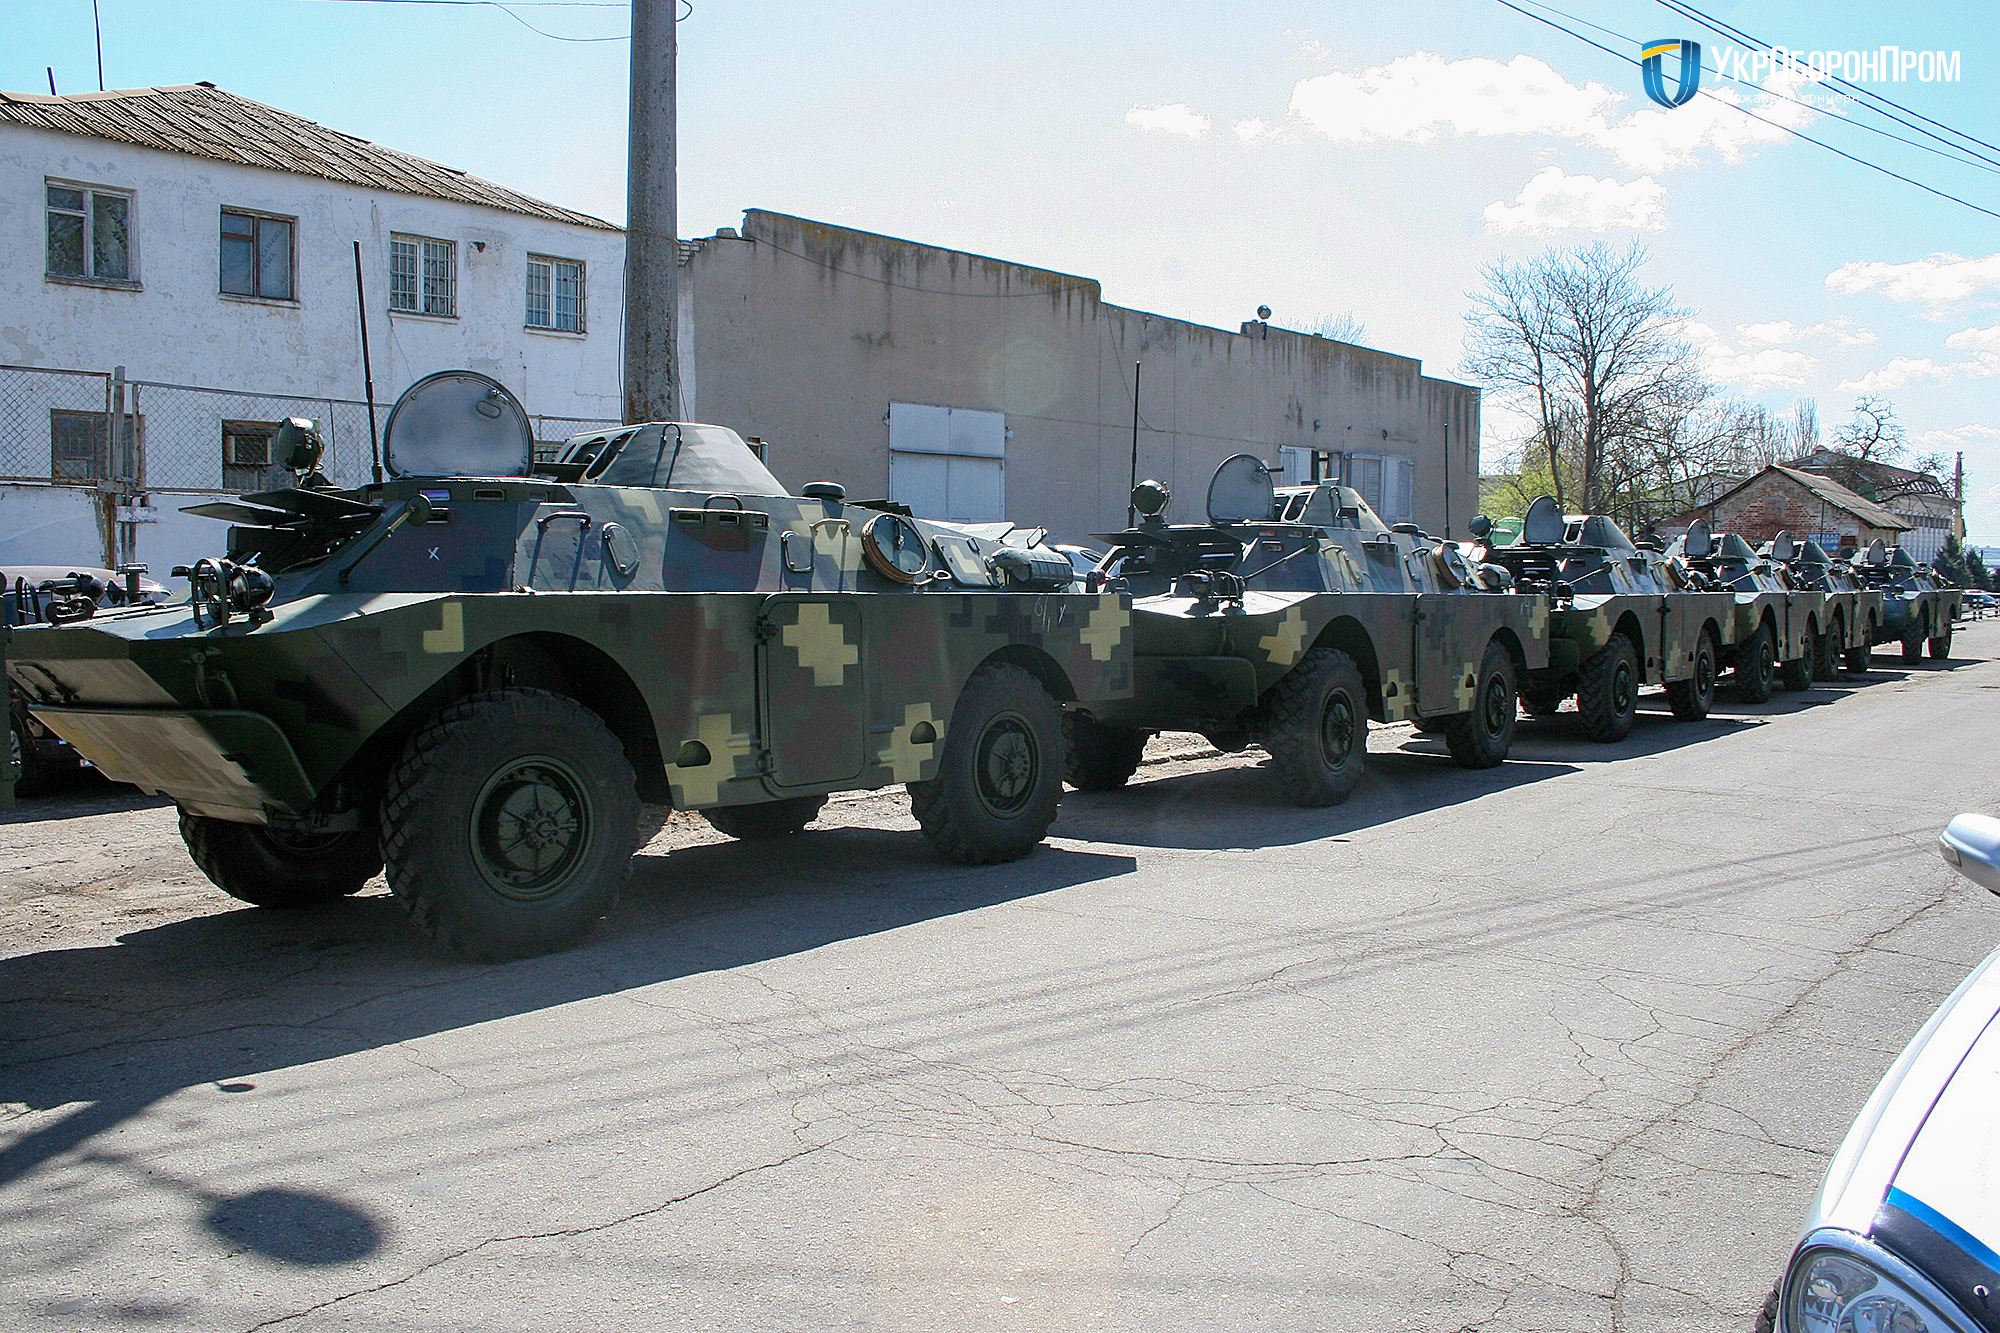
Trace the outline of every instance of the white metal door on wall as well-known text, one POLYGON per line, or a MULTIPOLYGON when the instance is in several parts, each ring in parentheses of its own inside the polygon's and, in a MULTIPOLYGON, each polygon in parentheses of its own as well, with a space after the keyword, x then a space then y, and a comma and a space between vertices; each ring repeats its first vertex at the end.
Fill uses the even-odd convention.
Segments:
POLYGON ((991 522, 1005 518, 1005 417, 1003 413, 920 404, 892 403, 889 411, 890 498, 909 507, 918 517, 963 522, 991 522))

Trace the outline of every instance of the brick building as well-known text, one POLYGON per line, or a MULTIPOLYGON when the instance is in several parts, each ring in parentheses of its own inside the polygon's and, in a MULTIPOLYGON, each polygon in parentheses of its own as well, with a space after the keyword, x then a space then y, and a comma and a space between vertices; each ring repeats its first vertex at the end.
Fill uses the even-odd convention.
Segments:
MULTIPOLYGON (((1773 464, 1720 495, 1713 501, 1680 517, 1677 526, 1695 517, 1707 518, 1717 530, 1737 533, 1755 546, 1784 531, 1797 538, 1811 538, 1833 554, 1863 548, 1878 538, 1891 547, 1900 543, 1914 525, 1826 475, 1773 464)), ((1912 551, 1922 561, 1933 557, 1912 551)))

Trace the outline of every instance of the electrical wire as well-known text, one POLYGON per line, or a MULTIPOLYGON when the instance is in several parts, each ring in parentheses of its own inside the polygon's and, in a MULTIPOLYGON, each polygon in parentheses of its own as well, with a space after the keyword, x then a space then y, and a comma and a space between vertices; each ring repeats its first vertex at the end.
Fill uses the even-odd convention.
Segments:
MULTIPOLYGON (((1847 90, 1850 99, 1913 130, 1946 143, 1950 141, 1899 118, 1868 103, 1879 102, 1961 138, 2000 153, 2000 147, 1926 116, 1839 76, 1833 76, 1833 80, 1847 90), (1860 98, 1867 98, 1870 102, 1861 102, 1860 98)), ((1731 37, 1754 49, 1764 45, 1742 31, 1716 19, 1682 0, 1658 0, 1662 5, 1678 15, 1687 18, 1720 34, 1731 37)))
MULTIPOLYGON (((1697 95, 1707 97, 1746 116, 1827 150, 1845 159, 1944 199, 1954 202, 2000 221, 2000 213, 1941 190, 1841 149, 1825 141, 1757 114, 1733 102, 1702 92, 1697 95)), ((1584 35, 1507 0, 1495 0, 1502 6, 1572 37, 1631 65, 1640 66, 1641 62, 1622 52, 1616 51, 1584 35)))
MULTIPOLYGON (((1736 78, 1723 72, 1719 66, 1702 65, 1702 69, 1726 81, 1802 107, 1829 118, 1938 156, 1961 165, 1975 166, 2000 175, 2000 160, 1954 144, 1942 149, 1910 139, 1781 92, 1736 78)), ((1538 0, 1522 1, 1617 39, 1640 44, 1638 39, 1606 28, 1538 0)), ((1851 103, 1855 100, 1843 92, 1838 94, 1851 103)), ((1862 104, 1862 110, 1875 110, 1862 104)), ((1919 133, 1929 133, 1912 126, 1919 133)))

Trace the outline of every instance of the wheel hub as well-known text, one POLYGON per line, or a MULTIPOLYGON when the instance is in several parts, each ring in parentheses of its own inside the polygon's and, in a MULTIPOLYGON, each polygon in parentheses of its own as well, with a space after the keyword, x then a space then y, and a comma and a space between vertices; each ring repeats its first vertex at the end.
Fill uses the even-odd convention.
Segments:
POLYGON ((557 760, 537 755, 510 764, 490 779, 473 806, 471 838, 475 864, 486 881, 506 896, 523 900, 543 897, 560 889, 581 857, 589 840, 590 823, 583 785, 575 773, 557 760))
POLYGON ((1040 759, 1039 750, 1032 731, 1023 719, 1012 713, 993 719, 981 737, 975 757, 976 783, 981 803, 992 813, 1003 818, 1016 815, 1030 803, 1039 777, 1040 759))
POLYGON ((1328 697, 1321 717, 1321 743, 1325 760, 1330 767, 1338 768, 1346 762, 1354 740, 1354 715, 1352 703, 1344 691, 1337 691, 1328 697))

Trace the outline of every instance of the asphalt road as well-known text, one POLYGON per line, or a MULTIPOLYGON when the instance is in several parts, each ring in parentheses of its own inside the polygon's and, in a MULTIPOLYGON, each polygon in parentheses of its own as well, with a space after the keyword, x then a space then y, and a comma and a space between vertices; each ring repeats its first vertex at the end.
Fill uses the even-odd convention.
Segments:
POLYGON ((1251 755, 1153 763, 1126 792, 1068 796, 1051 844, 1019 864, 968 871, 933 859, 895 799, 846 799, 801 838, 753 848, 674 827, 643 856, 627 901, 588 947, 557 957, 483 968, 428 953, 379 892, 306 914, 238 910, 191 870, 160 803, 98 790, 0 815, 0 1328, 181 1330, 909 1330, 1697 1330, 1747 1327, 1845 1124, 1922 1017, 2000 937, 2000 902, 1947 873, 1931 844, 1951 813, 2000 808, 2000 622, 1962 631, 1954 661, 1907 669, 1885 653, 1867 678, 1679 725, 1656 696, 1627 743, 1593 747, 1561 721, 1523 724, 1513 763, 1471 775, 1406 727, 1378 729, 1365 783, 1346 806, 1304 813, 1274 804, 1251 755))

